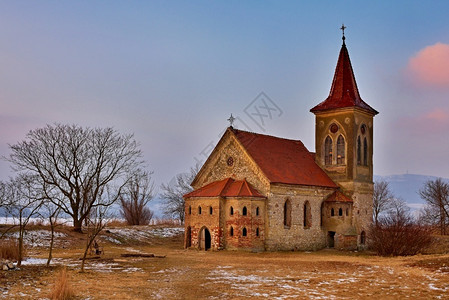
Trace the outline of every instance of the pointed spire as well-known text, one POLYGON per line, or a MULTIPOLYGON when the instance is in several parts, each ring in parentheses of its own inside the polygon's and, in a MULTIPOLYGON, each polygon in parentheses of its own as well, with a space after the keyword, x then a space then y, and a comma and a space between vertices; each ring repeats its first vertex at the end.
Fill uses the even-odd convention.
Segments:
POLYGON ((340 52, 331 88, 328 98, 310 110, 313 113, 326 110, 350 107, 359 107, 375 115, 379 113, 361 99, 356 82, 348 52, 345 42, 344 29, 347 28, 343 25, 340 29, 342 30, 343 34, 342 38, 343 42, 340 52))

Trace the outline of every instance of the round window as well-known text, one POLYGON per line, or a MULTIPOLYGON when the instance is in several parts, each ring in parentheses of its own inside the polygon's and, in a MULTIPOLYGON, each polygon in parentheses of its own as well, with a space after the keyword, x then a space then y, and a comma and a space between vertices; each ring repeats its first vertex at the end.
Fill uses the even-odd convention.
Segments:
POLYGON ((339 128, 337 124, 333 123, 332 125, 331 123, 330 130, 332 133, 336 133, 337 132, 339 128))

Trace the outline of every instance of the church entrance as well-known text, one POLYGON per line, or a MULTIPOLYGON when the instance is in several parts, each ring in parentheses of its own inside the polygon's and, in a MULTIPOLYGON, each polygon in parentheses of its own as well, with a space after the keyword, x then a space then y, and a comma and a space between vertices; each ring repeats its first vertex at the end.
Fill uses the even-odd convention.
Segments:
POLYGON ((201 230, 200 237, 200 244, 199 242, 200 247, 199 248, 206 251, 210 249, 211 247, 211 235, 209 230, 205 227, 201 230))
POLYGON ((335 242, 335 232, 331 231, 329 231, 328 234, 328 247, 330 248, 334 248, 335 242))

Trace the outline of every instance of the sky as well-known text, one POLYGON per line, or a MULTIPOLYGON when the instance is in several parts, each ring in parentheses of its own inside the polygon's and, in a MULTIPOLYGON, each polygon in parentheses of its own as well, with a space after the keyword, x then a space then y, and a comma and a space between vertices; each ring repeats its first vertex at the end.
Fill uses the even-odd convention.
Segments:
MULTIPOLYGON (((227 120, 232 113, 236 120, 233 127, 302 141, 310 151, 314 151, 314 115, 308 110, 327 98, 341 45, 341 24, 346 26, 346 42, 362 99, 380 112, 374 119, 374 174, 387 175, 409 173, 449 177, 449 42, 448 1, 21 1, 0 1, 0 156, 9 156, 9 146, 25 139, 28 131, 50 124, 63 123, 94 127, 113 127, 122 134, 133 133, 141 148, 156 185, 170 181, 178 173, 185 172, 197 162, 203 162, 229 124, 227 120), (255 109, 263 107, 264 117, 254 116, 255 109)), ((0 179, 7 179, 11 174, 8 163, 0 160, 0 179)))

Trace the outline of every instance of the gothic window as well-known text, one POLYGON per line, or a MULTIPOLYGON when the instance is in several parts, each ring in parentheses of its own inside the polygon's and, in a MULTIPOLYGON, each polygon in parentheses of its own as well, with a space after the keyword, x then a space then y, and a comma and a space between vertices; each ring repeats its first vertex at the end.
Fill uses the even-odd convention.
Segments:
POLYGON ((334 208, 332 208, 331 211, 331 216, 334 216, 335 215, 334 208))
POLYGON ((209 214, 212 215, 213 213, 213 209, 211 205, 209 208, 209 214))
POLYGON ((256 228, 256 235, 258 238, 259 234, 259 228, 256 228))
POLYGON ((256 207, 256 216, 259 216, 259 207, 256 207))
POLYGON ((201 215, 202 211, 201 206, 199 206, 198 209, 198 214, 201 215))
POLYGON ((242 231, 242 236, 246 237, 247 235, 247 230, 245 226, 242 231))
POLYGON ((247 215, 247 208, 248 207, 244 206, 242 211, 242 215, 245 216, 247 215))
POLYGON ((324 212, 324 201, 321 205, 320 218, 320 226, 323 226, 324 212))
POLYGON ((345 140, 343 136, 341 135, 340 134, 337 140, 337 164, 345 164, 345 140))
POLYGON ((339 216, 343 216, 343 212, 342 208, 339 208, 339 216))
POLYGON ((289 199, 287 199, 284 204, 284 227, 285 227, 289 228, 291 225, 291 203, 289 199))
POLYGON ((311 226, 312 217, 311 214, 311 207, 309 201, 306 201, 304 205, 303 225, 304 227, 305 228, 310 228, 311 226))
POLYGON ((234 210, 232 206, 230 208, 230 215, 232 216, 234 214, 234 210))
POLYGON ((190 216, 192 212, 191 206, 189 206, 188 213, 190 216))
POLYGON ((357 140, 357 165, 361 165, 361 142, 360 135, 357 140))
POLYGON ((234 230, 232 226, 230 228, 230 236, 233 236, 234 234, 234 230))
POLYGON ((368 166, 368 149, 367 140, 365 136, 363 144, 363 164, 366 166, 368 166))
POLYGON ((331 165, 332 163, 332 140, 328 135, 325 140, 325 165, 331 165))

